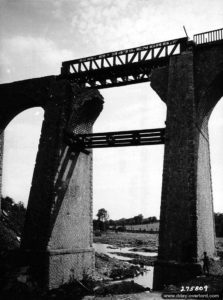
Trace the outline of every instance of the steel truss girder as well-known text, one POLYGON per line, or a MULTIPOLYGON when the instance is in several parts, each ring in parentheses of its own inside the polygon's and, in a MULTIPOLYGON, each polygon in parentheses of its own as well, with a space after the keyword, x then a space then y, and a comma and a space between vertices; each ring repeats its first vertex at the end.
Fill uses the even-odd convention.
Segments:
POLYGON ((167 64, 170 56, 179 54, 186 49, 188 38, 181 38, 164 42, 113 52, 103 54, 70 61, 66 61, 62 63, 61 76, 67 78, 71 79, 84 87, 99 88, 113 87, 123 85, 149 81, 150 79, 151 70, 154 68, 160 67, 167 64))
POLYGON ((108 132, 101 133, 81 134, 75 134, 72 132, 65 132, 65 143, 70 146, 72 150, 76 151, 87 152, 86 149, 96 148, 119 147, 139 146, 152 145, 165 144, 165 128, 158 128, 156 129, 134 130, 130 131, 108 132))

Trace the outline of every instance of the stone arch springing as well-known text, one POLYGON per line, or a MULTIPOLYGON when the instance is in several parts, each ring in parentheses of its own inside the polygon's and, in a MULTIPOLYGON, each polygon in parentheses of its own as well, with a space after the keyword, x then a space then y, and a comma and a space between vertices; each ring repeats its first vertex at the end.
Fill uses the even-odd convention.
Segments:
POLYGON ((0 155, 0 191, 1 193, 2 181, 2 164, 3 160, 4 138, 4 131, 7 126, 17 115, 26 110, 32 108, 37 107, 41 107, 44 109, 45 104, 47 100, 50 96, 50 82, 53 80, 54 76, 50 76, 43 79, 40 78, 15 82, 7 84, 1 84, 0 87, 1 102, 0 105, 0 145, 1 143, 0 150, 1 154, 0 155))
POLYGON ((199 102, 198 109, 199 122, 198 124, 200 127, 207 126, 209 119, 214 108, 223 95, 223 71, 219 73, 218 73, 214 79, 209 85, 204 92, 199 102))

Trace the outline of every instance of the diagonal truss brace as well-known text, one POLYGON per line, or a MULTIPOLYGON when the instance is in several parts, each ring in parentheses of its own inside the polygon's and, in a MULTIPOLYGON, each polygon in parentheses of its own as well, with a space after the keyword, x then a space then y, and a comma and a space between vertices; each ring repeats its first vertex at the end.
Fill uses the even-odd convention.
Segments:
POLYGON ((179 54, 186 49, 188 38, 180 38, 163 42, 112 52, 102 54, 64 62, 62 63, 61 76, 63 78, 68 78, 76 82, 83 87, 98 88, 104 88, 113 87, 130 84, 148 81, 150 80, 150 75, 153 68, 160 67, 167 64, 171 56, 179 54))

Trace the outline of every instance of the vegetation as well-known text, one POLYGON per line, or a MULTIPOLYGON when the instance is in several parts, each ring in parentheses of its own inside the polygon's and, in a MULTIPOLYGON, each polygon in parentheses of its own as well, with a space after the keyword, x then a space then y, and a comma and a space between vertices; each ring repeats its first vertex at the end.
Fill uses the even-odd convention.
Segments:
POLYGON ((158 221, 158 220, 155 216, 147 218, 144 219, 142 213, 131 218, 123 218, 118 220, 114 220, 110 219, 107 226, 111 228, 111 227, 116 230, 122 231, 125 230, 125 226, 128 225, 137 225, 153 223, 158 221))
MULTIPOLYGON (((5 197, 1 199, 1 207, 2 211, 1 222, 3 222, 4 226, 8 228, 10 232, 9 237, 13 231, 17 237, 21 237, 22 232, 25 219, 26 209, 22 202, 15 203, 13 199, 9 197, 5 197)), ((109 219, 109 213, 104 207, 98 210, 97 216, 97 220, 94 220, 93 223, 94 229, 97 229, 101 231, 106 231, 109 227, 113 227, 115 229, 119 229, 124 228, 125 225, 132 225, 153 223, 159 221, 155 216, 144 218, 142 214, 137 215, 131 218, 123 218, 116 220, 109 219)), ((215 213, 215 221, 216 237, 223 237, 223 213, 215 213)))
POLYGON ((223 213, 215 213, 215 224, 216 236, 219 237, 223 237, 223 213))
POLYGON ((155 216, 147 218, 144 219, 142 213, 131 218, 126 218, 128 219, 123 218, 115 221, 113 220, 109 220, 109 225, 114 226, 114 225, 117 226, 134 225, 138 225, 152 223, 157 222, 158 220, 155 216))
POLYGON ((158 221, 156 217, 155 216, 147 218, 144 219, 142 214, 137 215, 131 218, 123 218, 118 220, 114 220, 110 219, 109 221, 109 215, 107 210, 103 208, 102 208, 98 210, 97 216, 97 220, 93 219, 93 227, 95 231, 106 231, 110 228, 115 229, 113 230, 124 231, 125 229, 125 225, 137 225, 144 224, 153 223, 158 221))
POLYGON ((104 208, 100 208, 102 209, 99 209, 97 214, 98 220, 104 222, 108 220, 109 219, 109 215, 107 211, 107 210, 104 209, 104 208))
POLYGON ((16 234, 20 237, 22 232, 25 219, 26 211, 26 207, 25 209, 23 202, 15 203, 13 199, 9 197, 5 197, 4 199, 3 197, 1 201, 2 217, 11 229, 15 231, 16 234))
POLYGON ((0 218, 0 251, 4 251, 16 249, 19 247, 20 241, 21 236, 25 219, 26 209, 23 204, 21 202, 16 204, 10 197, 6 197, 1 199, 1 206, 2 212, 0 218))
MULTIPOLYGON (((97 220, 93 220, 93 224, 94 230, 106 231, 108 228, 112 228, 116 230, 123 231, 126 224, 127 225, 134 225, 147 224, 157 222, 159 221, 155 216, 144 218, 142 214, 137 215, 131 218, 122 218, 118 220, 115 220, 109 219, 109 215, 106 209, 103 208, 98 211, 97 215, 98 219, 97 220)), ((216 213, 214 214, 215 220, 215 224, 216 236, 219 237, 223 237, 223 213, 216 213)))
POLYGON ((94 230, 107 231, 107 230, 109 227, 108 218, 109 220, 109 215, 107 211, 103 208, 101 208, 100 210, 99 208, 97 215, 98 219, 93 221, 93 226, 94 230))

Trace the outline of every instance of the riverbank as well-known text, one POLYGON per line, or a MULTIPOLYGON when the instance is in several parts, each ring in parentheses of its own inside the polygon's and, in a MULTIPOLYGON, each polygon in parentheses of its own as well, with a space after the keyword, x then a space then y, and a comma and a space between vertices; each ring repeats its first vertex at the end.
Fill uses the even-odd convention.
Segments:
POLYGON ((123 232, 119 232, 115 233, 114 231, 109 231, 105 233, 100 234, 102 235, 100 236, 94 236, 94 243, 98 243, 109 244, 115 247, 131 247, 137 249, 145 248, 146 246, 147 251, 156 252, 158 251, 158 234, 141 233, 123 232))
MULTIPOLYGON (((147 266, 153 266, 156 257, 139 255, 139 253, 146 252, 144 253, 157 252, 158 246, 158 234, 137 233, 121 232, 117 233, 113 232, 107 232, 107 233, 94 237, 94 243, 109 244, 110 246, 110 252, 121 258, 126 257, 131 259, 131 264, 139 265, 144 267, 147 266), (122 249, 125 247, 129 247, 131 251, 134 251, 136 253, 129 253, 117 252, 118 249, 122 249), (116 250, 116 252, 112 252, 112 248, 116 250)), ((182 287, 182 285, 187 286, 202 286, 207 285, 210 292, 217 292, 215 291, 223 292, 223 260, 211 261, 210 276, 206 276, 202 275, 190 281, 182 283, 177 286, 167 286, 165 290, 168 292, 174 292, 179 293, 182 287)), ((223 238, 217 238, 216 244, 217 251, 219 258, 223 257, 223 238)), ((112 269, 113 268, 111 259, 109 268, 112 269)), ((121 265, 123 262, 119 259, 117 263, 121 265)), ((97 272, 101 273, 100 272, 100 268, 96 268, 97 272)))
MULTIPOLYGON (((105 254, 96 252, 95 259, 95 276, 92 278, 85 278, 80 282, 76 280, 57 289, 47 292, 39 290, 35 282, 30 275, 28 267, 22 268, 11 266, 12 261, 9 257, 7 266, 7 254, 2 261, 2 266, 8 267, 5 271, 6 275, 0 282, 2 286, 0 299, 19 299, 23 300, 27 299, 34 300, 52 299, 57 300, 100 299, 108 300, 123 299, 141 299, 162 299, 161 293, 155 293, 133 281, 143 274, 152 275, 152 266, 156 256, 144 256, 140 254, 148 255, 157 252, 158 244, 158 235, 154 234, 136 233, 122 233, 109 232, 100 236, 94 237, 94 243, 99 244, 110 244, 109 252, 113 253, 120 258, 112 258, 105 254), (122 253, 125 246, 130 249, 132 253, 122 253), (131 259, 131 261, 124 261, 122 257, 131 259), (151 268, 149 272, 147 268, 151 268)), ((166 292, 174 292, 179 293, 182 285, 196 286, 207 285, 209 290, 221 291, 223 284, 223 278, 220 274, 219 276, 201 276, 189 282, 183 283, 178 286, 170 286, 166 287, 166 292)), ((223 239, 217 239, 217 250, 222 253, 223 247, 223 239)), ((220 267, 218 272, 222 273, 223 267, 220 267)))
POLYGON ((137 278, 136 282, 143 285, 146 288, 152 288, 152 280, 153 266, 156 259, 158 236, 151 234, 144 234, 120 232, 121 233, 110 232, 102 233, 101 236, 94 236, 94 246, 96 253, 96 258, 95 273, 103 280, 113 280, 131 278, 137 278))

